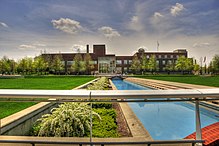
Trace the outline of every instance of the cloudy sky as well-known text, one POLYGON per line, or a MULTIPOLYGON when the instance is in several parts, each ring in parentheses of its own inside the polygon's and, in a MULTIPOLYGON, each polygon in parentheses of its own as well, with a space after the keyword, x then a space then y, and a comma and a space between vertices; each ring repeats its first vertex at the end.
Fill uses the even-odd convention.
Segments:
POLYGON ((219 54, 219 1, 217 0, 156 0, 65 0, 0 0, 0 57, 5 55, 11 58, 18 59, 25 56, 34 56, 40 54, 41 51, 52 52, 74 52, 79 46, 83 53, 85 44, 107 44, 107 53, 111 53, 119 55, 132 55, 139 47, 143 47, 148 51, 156 51, 157 41, 159 42, 159 51, 172 51, 177 48, 186 48, 189 52, 189 57, 194 57, 198 59, 207 55, 207 62, 216 54, 219 54))

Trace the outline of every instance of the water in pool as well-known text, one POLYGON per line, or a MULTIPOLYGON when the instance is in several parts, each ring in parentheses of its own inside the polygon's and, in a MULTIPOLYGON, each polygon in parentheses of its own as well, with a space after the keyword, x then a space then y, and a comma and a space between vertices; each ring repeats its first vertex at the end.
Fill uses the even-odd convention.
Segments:
MULTIPOLYGON (((148 131, 154 140, 168 140, 181 139, 185 137, 194 132, 195 132, 195 108, 193 104, 192 103, 182 102, 164 102, 166 103, 158 102, 154 102, 148 103, 144 102, 140 103, 129 103, 130 106, 139 119, 148 131)), ((203 108, 200 108, 201 124, 201 128, 219 121, 219 114, 211 111, 209 111, 203 108)), ((120 90, 150 90, 152 89, 148 88, 131 83, 126 81, 118 80, 113 80, 113 82, 119 91, 120 90)))

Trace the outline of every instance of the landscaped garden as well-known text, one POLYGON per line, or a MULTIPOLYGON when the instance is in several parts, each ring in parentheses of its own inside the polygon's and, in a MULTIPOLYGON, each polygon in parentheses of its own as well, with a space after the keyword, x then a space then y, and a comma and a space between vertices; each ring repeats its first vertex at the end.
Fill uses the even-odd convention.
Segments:
MULTIPOLYGON (((61 90, 68 89, 72 89, 76 87, 94 79, 94 77, 90 76, 42 76, 28 76, 24 78, 10 79, 0 79, 0 89, 48 89, 46 90, 53 89, 61 90)), ((35 102, 0 102, 0 118, 3 118, 17 112, 22 110, 35 104, 37 103, 35 102)))
POLYGON ((153 75, 155 76, 151 75, 147 75, 149 76, 133 76, 136 77, 149 79, 162 80, 167 81, 178 82, 192 84, 202 85, 211 86, 219 87, 219 76, 203 76, 187 75, 188 76, 184 75, 153 75))
MULTIPOLYGON (((82 103, 68 103, 60 104, 58 108, 52 109, 51 114, 47 114, 42 116, 42 118, 38 120, 32 130, 32 134, 36 136, 56 136, 61 137, 65 136, 70 137, 74 136, 79 137, 86 137, 90 136, 90 113, 91 107, 90 103, 86 103, 80 102, 82 103)), ((93 119, 92 126, 92 137, 119 137, 119 134, 117 128, 116 116, 116 112, 113 108, 112 103, 92 103, 92 115, 93 119)), ((109 83, 107 77, 103 77, 99 79, 99 80, 88 86, 88 89, 93 90, 107 90, 109 87, 109 83)))

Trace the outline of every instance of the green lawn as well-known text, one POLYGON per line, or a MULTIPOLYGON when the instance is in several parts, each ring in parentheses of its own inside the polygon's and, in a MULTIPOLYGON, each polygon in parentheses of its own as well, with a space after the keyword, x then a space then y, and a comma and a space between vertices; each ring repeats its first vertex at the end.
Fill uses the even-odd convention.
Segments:
POLYGON ((219 76, 196 76, 188 75, 190 76, 176 75, 158 75, 154 76, 150 75, 151 76, 133 76, 136 77, 150 79, 160 80, 176 82, 186 83, 193 84, 203 85, 210 86, 219 87, 219 76))
MULTIPOLYGON (((0 89, 49 89, 63 90, 66 89, 72 89, 76 87, 94 79, 94 77, 84 76, 49 76, 33 77, 29 76, 29 77, 14 79, 0 79, 0 89)), ((37 104, 34 102, 0 102, 0 119, 17 112, 22 110, 35 104, 37 104)))
POLYGON ((40 76, 32 77, 34 76, 29 76, 24 78, 10 79, 0 79, 0 89, 45 89, 50 90, 48 89, 61 90, 72 89, 76 87, 94 79, 96 77, 86 76, 40 76))

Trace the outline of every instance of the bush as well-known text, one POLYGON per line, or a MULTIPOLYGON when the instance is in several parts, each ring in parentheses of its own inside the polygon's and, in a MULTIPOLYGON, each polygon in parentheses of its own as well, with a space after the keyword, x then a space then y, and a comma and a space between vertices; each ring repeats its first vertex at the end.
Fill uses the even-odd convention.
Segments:
POLYGON ((94 103, 93 105, 92 103, 92 108, 100 108, 111 109, 112 107, 112 103, 94 103))
MULTIPOLYGON (((65 103, 60 105, 58 106, 60 107, 52 109, 51 114, 47 114, 43 115, 41 119, 37 120, 37 124, 34 127, 34 134, 40 136, 50 136, 61 137, 65 136, 68 137, 72 137, 76 136, 79 137, 86 136, 86 134, 90 129, 90 108, 88 104, 84 103, 65 103)), ((97 119, 95 120, 101 120, 100 116, 96 112, 92 111, 92 115, 97 119)))
POLYGON ((96 112, 101 116, 101 121, 97 121, 99 120, 95 118, 93 120, 93 129, 92 134, 93 132, 93 137, 99 137, 103 138, 114 137, 119 137, 119 135, 117 131, 116 114, 116 113, 114 109, 103 109, 97 108, 99 109, 92 109, 96 112))
POLYGON ((102 77, 97 81, 95 82, 90 85, 88 85, 87 89, 92 90, 108 90, 109 82, 107 78, 106 77, 102 77))

